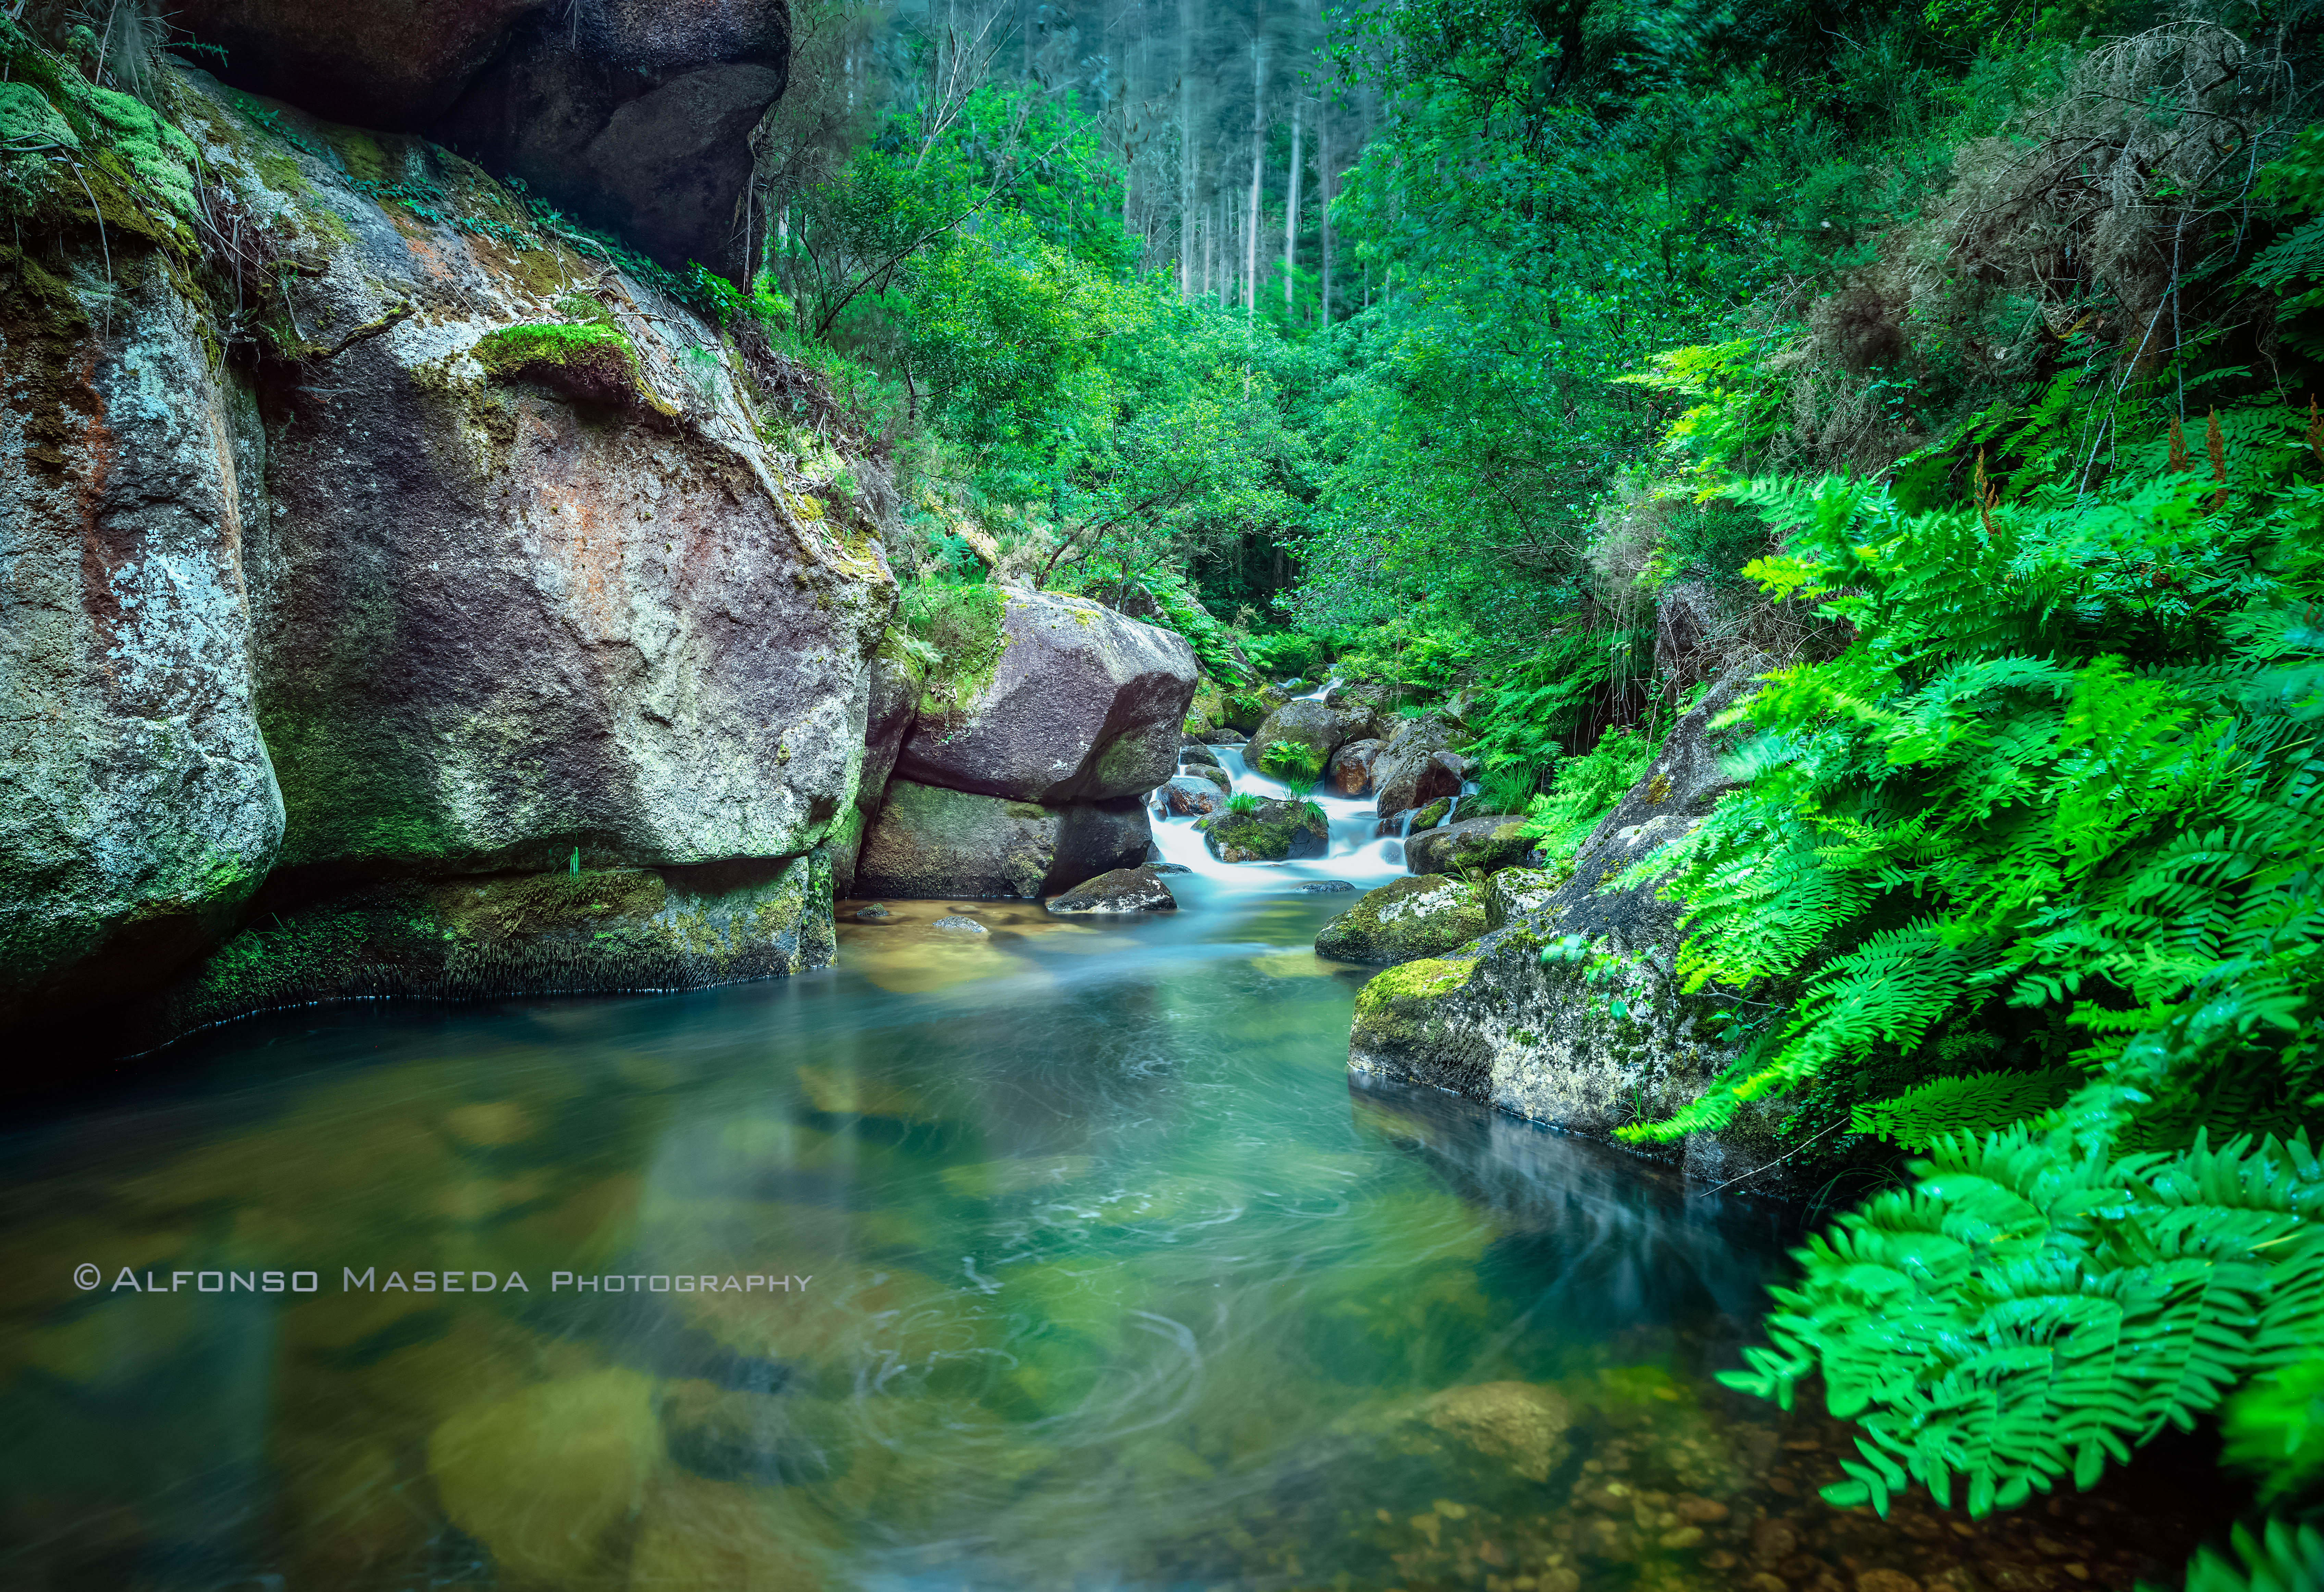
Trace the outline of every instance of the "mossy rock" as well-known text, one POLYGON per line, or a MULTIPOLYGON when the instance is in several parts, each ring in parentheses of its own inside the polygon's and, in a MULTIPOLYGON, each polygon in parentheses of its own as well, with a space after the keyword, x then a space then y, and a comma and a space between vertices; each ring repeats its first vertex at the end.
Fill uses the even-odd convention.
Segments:
POLYGON ((1201 738, 1227 726, 1228 703, 1227 694, 1217 682, 1204 675, 1198 682, 1195 693, 1183 723, 1184 732, 1191 738, 1201 738))
POLYGON ((1256 732, 1271 713, 1289 700, 1288 695, 1272 685, 1223 692, 1221 724, 1248 736, 1256 732))
POLYGON ((1317 954, 1337 960, 1379 964, 1398 964, 1441 955, 1479 938, 1487 931, 1486 909, 1478 891, 1462 880, 1440 875, 1422 875, 1396 880, 1367 894, 1347 912, 1326 925, 1314 941, 1317 954))
POLYGON ((1489 873, 1524 863, 1531 857, 1537 842, 1525 833, 1526 820, 1518 815, 1489 815, 1458 821, 1421 833, 1419 824, 1405 845, 1408 868, 1415 873, 1489 873))
POLYGON ((1352 1039, 1356 1047, 1408 1053, 1421 1049, 1434 1031, 1445 1026, 1449 1014, 1444 1008, 1469 987, 1480 964, 1475 957, 1421 958, 1392 967, 1369 980, 1357 994, 1352 1039))
POLYGON ((1311 786, 1321 778, 1334 750, 1349 738, 1349 725, 1341 715, 1319 702, 1303 699, 1285 703, 1271 711, 1254 733, 1244 752, 1247 765, 1299 789, 1311 786))
POLYGON ((473 352, 477 363, 494 377, 539 384, 578 401, 608 407, 628 407, 644 400, 635 349, 628 336, 615 327, 596 322, 520 324, 497 329, 478 341, 473 352))
POLYGON ((1450 811, 1452 804, 1450 797, 1437 797, 1416 811, 1409 826, 1412 833, 1433 829, 1442 824, 1450 811))
POLYGON ((1202 823, 1207 847, 1217 859, 1231 862, 1274 861, 1323 857, 1329 850, 1328 823, 1320 808, 1307 803, 1262 800, 1254 806, 1232 808, 1202 823))

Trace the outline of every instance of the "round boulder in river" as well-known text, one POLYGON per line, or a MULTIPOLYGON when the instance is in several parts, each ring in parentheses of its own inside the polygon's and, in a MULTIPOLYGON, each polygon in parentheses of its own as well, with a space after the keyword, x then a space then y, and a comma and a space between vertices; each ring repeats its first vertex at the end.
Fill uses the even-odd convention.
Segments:
POLYGON ((1052 806, 1145 795, 1174 776, 1184 738, 1182 723, 1198 676, 1194 654, 1183 639, 1079 598, 996 590, 989 646, 969 673, 930 682, 930 692, 899 753, 895 775, 911 782, 1052 806))
POLYGON ((1047 909, 1057 914, 1120 914, 1176 910, 1176 898, 1150 866, 1110 870, 1049 900, 1047 909))
POLYGON ((1320 808, 1311 804, 1285 801, 1261 801, 1251 806, 1230 809, 1202 822, 1206 844, 1213 855, 1227 862, 1276 861, 1323 857, 1329 850, 1329 825, 1320 808))
POLYGON ((1425 874, 1399 879, 1368 893, 1344 914, 1324 926, 1314 942, 1317 954, 1336 960, 1388 965, 1439 955, 1482 936, 1488 928, 1485 906, 1477 891, 1463 881, 1440 875, 1425 874))
POLYGON ((1199 741, 1185 743, 1179 748, 1178 759, 1182 768, 1191 765, 1200 765, 1213 768, 1221 767, 1216 754, 1209 746, 1199 741))
POLYGON ((1282 704, 1268 715, 1243 750, 1247 767, 1301 788, 1321 777, 1333 751, 1347 737, 1342 715, 1316 701, 1301 699, 1282 704))

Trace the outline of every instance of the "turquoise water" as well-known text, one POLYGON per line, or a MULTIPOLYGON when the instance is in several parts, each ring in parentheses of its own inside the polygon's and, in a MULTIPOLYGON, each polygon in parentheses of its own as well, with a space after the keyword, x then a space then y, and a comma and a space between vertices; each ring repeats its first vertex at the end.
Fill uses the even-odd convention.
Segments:
POLYGON ((898 904, 887 923, 844 922, 841 967, 791 980, 666 998, 319 1008, 236 1024, 182 1046, 167 1082, 16 1128, 0 1146, 0 1587, 884 1588, 1726 1585, 1703 1530, 1765 1468, 1775 1428, 1714 1389, 1786 1235, 1766 1210, 1693 1194, 1639 1161, 1436 1094, 1352 1090, 1344 1069, 1349 1011, 1361 974, 1314 958, 1314 932, 1348 902, 1255 870, 1240 886, 1181 876, 1176 916, 1105 927, 1014 904, 898 904), (1652 1495, 1617 1548, 1576 1539, 1572 1498, 1619 1472, 1652 1495), (991 932, 966 937, 931 925, 964 910, 991 932))

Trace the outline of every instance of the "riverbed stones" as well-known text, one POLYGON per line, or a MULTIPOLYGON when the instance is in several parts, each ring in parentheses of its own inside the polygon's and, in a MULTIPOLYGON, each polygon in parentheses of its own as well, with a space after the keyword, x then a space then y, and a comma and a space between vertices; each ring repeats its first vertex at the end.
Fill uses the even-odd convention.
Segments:
MULTIPOLYGON (((1571 875, 1545 892, 1538 872, 1504 891, 1497 909, 1503 921, 1471 947, 1390 969, 1359 991, 1350 1053, 1354 1074, 1414 1080, 1487 1101, 1518 1115, 1601 1137, 1632 1120, 1662 1118, 1692 1101, 1741 1054, 1724 1016, 1730 1003, 1717 988, 1688 992, 1675 971, 1680 909, 1650 885, 1600 891, 1605 881, 1692 830, 1730 784, 1718 759, 1734 734, 1711 723, 1749 692, 1751 677, 1736 669, 1678 721, 1654 765, 1578 850, 1571 875)), ((1786 1156, 1775 1131, 1783 1109, 1755 1100, 1719 1132, 1690 1134, 1680 1146, 1646 1151, 1679 1161, 1692 1176, 1780 1193, 1823 1177, 1808 1156, 1786 1156)))
POLYGON ((1319 809, 1302 802, 1263 800, 1250 808, 1231 808, 1200 823, 1212 855, 1229 862, 1276 861, 1323 857, 1329 850, 1329 824, 1319 809))
POLYGON ((1366 738, 1350 741, 1341 746, 1333 753, 1327 771, 1329 786, 1338 795, 1348 797, 1360 796, 1371 792, 1373 767, 1385 742, 1376 738, 1366 738))
POLYGON ((1563 1464, 1571 1449, 1576 1413, 1556 1390, 1517 1380, 1452 1387, 1376 1416, 1359 1417, 1350 1425, 1374 1432, 1387 1450, 1408 1461, 1469 1468, 1487 1473, 1513 1473, 1532 1482, 1545 1482, 1563 1464))
POLYGON ((857 889, 863 894, 908 898, 1006 897, 1033 900, 1111 869, 1138 867, 1151 843, 1151 827, 1142 803, 1136 799, 1048 806, 898 779, 890 780, 886 802, 868 834, 857 867, 857 889))
POLYGON ((1211 747, 1199 741, 1182 743, 1177 755, 1181 769, 1196 765, 1215 768, 1222 768, 1217 755, 1211 747))
POLYGON ((1180 816, 1206 816, 1224 811, 1228 799, 1228 792, 1211 780, 1190 773, 1174 777, 1156 793, 1170 814, 1180 816))
POLYGON ((1334 879, 1305 881, 1297 887, 1297 893, 1314 895, 1355 893, 1356 887, 1349 881, 1334 879))
POLYGON ((1478 892, 1465 881, 1436 873, 1397 879, 1370 893, 1321 931, 1314 941, 1317 954, 1336 960, 1390 965, 1444 953, 1478 938, 1486 931, 1485 912, 1478 892))
POLYGON ((939 933, 973 938, 987 935, 990 932, 984 925, 967 916, 953 915, 936 918, 930 925, 933 930, 939 933))
POLYGON ((1049 912, 1068 915, 1102 915, 1176 911, 1177 904, 1173 894, 1150 865, 1112 870, 1086 880, 1047 902, 1049 912))
POLYGON ((653 1380, 634 1371, 615 1369, 540 1384, 503 1399, 456 1413, 437 1427, 428 1440, 427 1459, 436 1495, 452 1521, 485 1547, 503 1573, 519 1581, 563 1585, 577 1581, 604 1564, 614 1532, 638 1512, 663 1460, 662 1432, 655 1413, 653 1380))
POLYGON ((1181 725, 1197 676, 1194 654, 1183 639, 1077 597, 1010 592, 1002 594, 1001 649, 989 678, 945 713, 922 712, 904 743, 895 772, 919 784, 1052 806, 1142 796, 1173 777, 1184 735, 1181 725))
POLYGON ((1524 833, 1526 821, 1522 815, 1501 814, 1463 819, 1415 833, 1407 838, 1405 847, 1408 868, 1414 874, 1491 872, 1518 864, 1530 855, 1536 842, 1524 833))

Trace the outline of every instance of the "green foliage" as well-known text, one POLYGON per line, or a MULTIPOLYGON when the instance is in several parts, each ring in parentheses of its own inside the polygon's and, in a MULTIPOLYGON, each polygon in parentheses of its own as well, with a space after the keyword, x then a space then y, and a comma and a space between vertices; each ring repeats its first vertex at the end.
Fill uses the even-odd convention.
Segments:
POLYGON ((2303 1359, 2255 1379, 2227 1402, 2223 1422, 2227 1462, 2256 1476, 2263 1504, 2310 1489, 2324 1478, 2324 1346, 2319 1346, 2303 1359))
POLYGON ((2324 1586, 2324 1534, 2313 1524, 2271 1519, 2257 1537, 2240 1525, 2234 1532, 2233 1545, 2236 1562, 2232 1562, 2208 1549, 2200 1551, 2189 1574, 2185 1592, 2314 1592, 2324 1586))
POLYGON ((2292 1364, 2309 1353, 2324 1301, 2324 1173, 2305 1139, 2236 1140, 2214 1151, 2201 1136, 2183 1154, 2114 1155, 2113 1142, 2135 1093, 2127 1083, 2098 1083, 2080 1095, 2045 1126, 1938 1141, 1914 1189, 1879 1194, 1800 1253, 1805 1275, 1798 1288, 1775 1290, 1768 1347, 1746 1351, 1750 1370, 1727 1375, 1731 1385, 1787 1403, 1799 1379, 1820 1373, 1833 1413, 1857 1418, 1864 1434, 1826 1499, 1840 1507, 1869 1502, 1885 1514, 1891 1494, 1915 1480, 1949 1507, 1958 1481, 1973 1516, 2015 1505, 2068 1477, 2083 1488, 2168 1424, 2188 1429, 2242 1380, 2292 1364))
POLYGON ((990 683, 1008 642, 1003 623, 1006 600, 999 589, 989 584, 924 580, 903 587, 898 614, 908 651, 927 669, 920 711, 934 721, 946 722, 959 719, 990 683))
POLYGON ((630 339, 613 325, 589 323, 525 323, 496 329, 477 341, 474 357, 489 371, 510 374, 525 367, 540 365, 562 366, 611 361, 630 376, 635 375, 635 353, 630 339))
POLYGON ((2070 1070, 2057 1069, 2037 1072, 1989 1072, 1931 1079, 1886 1100, 1858 1103, 1852 1113, 1850 1131, 1870 1134, 1914 1151, 1926 1150, 1935 1140, 1966 1133, 1974 1137, 2036 1116, 2060 1102, 2081 1076, 2070 1070))
POLYGON ((1227 812, 1242 813, 1256 811, 1261 805, 1261 799, 1254 794, 1247 792, 1235 792, 1229 796, 1226 806, 1227 812))
POLYGON ((1817 600, 1857 638, 1837 658, 1775 673, 1745 712, 1758 734, 1740 756, 1754 779, 1693 834, 1648 864, 1694 912, 1680 967, 1691 988, 1800 989, 1779 1047, 1668 1122, 1625 1131, 1656 1138, 1725 1122, 1736 1106, 1886 1049, 1909 1052, 1939 1024, 1987 1008, 2054 1017, 2088 1037, 2080 1063, 2102 1067, 2139 1037, 2186 1028, 2187 1061, 2130 1129, 2157 1143, 2186 1143, 2197 1124, 2290 1130, 2316 1084, 2319 964, 2303 937, 2324 899, 2313 861, 2324 839, 2324 771, 2310 724, 2324 710, 2324 638, 2311 616, 2324 594, 2313 543, 2324 491, 2284 477, 2296 434, 2281 410, 2222 417, 2230 491, 2221 509, 2209 472, 2172 472, 2163 447, 2080 499, 2065 483, 2032 486, 2017 504, 1909 513, 1869 483, 1754 486, 1744 493, 1791 532, 1789 550, 1752 567, 1770 592, 1817 600))
POLYGON ((1624 728, 1607 731, 1590 751, 1559 765, 1549 790, 1531 800, 1522 834, 1539 842, 1545 866, 1554 868, 1572 856, 1595 826, 1643 776, 1658 748, 1637 732, 1624 728))

